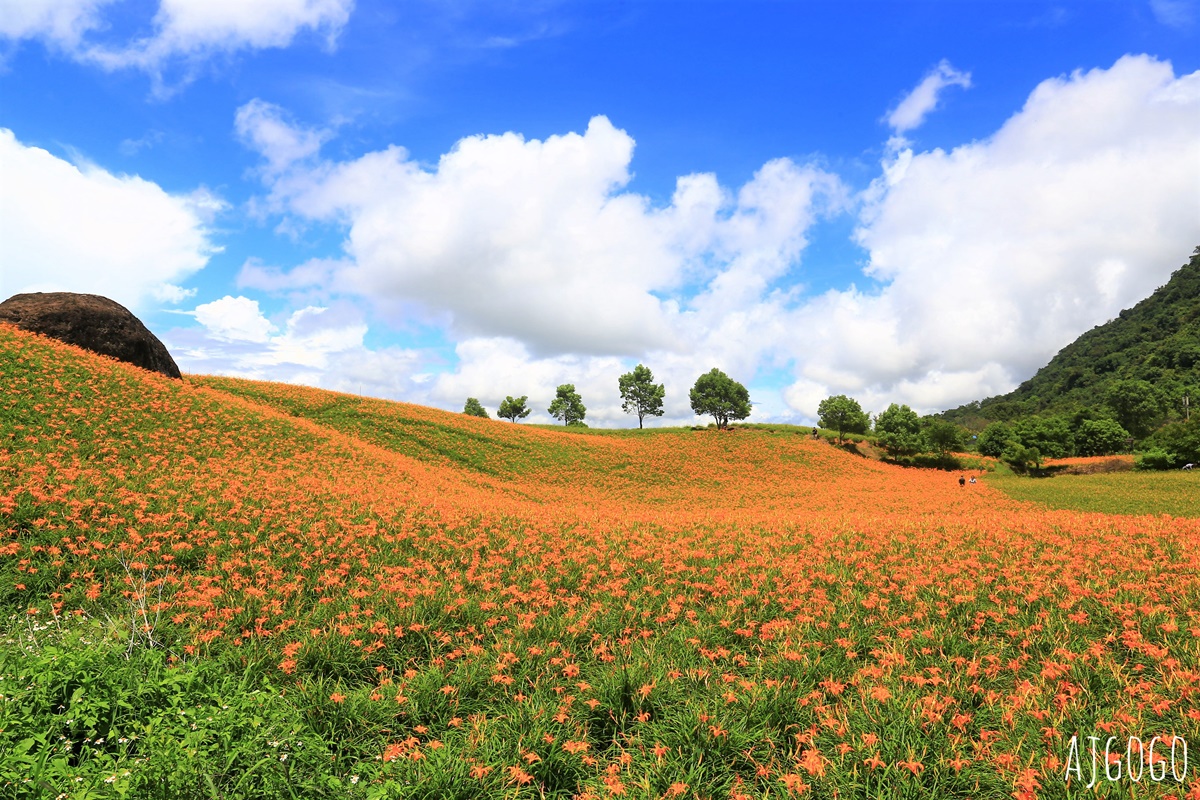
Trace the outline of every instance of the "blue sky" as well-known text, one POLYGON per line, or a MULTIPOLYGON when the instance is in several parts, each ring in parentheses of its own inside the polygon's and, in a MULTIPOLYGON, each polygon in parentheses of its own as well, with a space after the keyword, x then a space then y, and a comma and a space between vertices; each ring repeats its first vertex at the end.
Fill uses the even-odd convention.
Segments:
POLYGON ((1200 242, 1200 11, 1196 0, 1073 2, 378 2, 374 0, 263 0, 249 5, 180 0, 0 0, 0 295, 39 290, 96 291, 128 305, 165 341, 183 370, 291 381, 456 409, 471 395, 493 411, 505 395, 528 395, 540 419, 558 383, 576 383, 596 425, 629 425, 616 392, 617 375, 644 361, 667 386, 667 422, 692 421, 685 396, 696 376, 716 365, 751 387, 755 419, 810 422, 822 397, 845 391, 876 413, 895 401, 929 412, 1010 390, 1067 343, 1161 285, 1200 242))

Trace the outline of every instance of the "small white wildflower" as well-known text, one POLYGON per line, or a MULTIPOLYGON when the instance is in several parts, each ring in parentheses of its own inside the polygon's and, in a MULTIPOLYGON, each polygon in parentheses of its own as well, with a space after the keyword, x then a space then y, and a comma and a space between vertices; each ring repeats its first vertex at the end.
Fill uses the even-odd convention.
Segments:
POLYGON ((354 775, 350 777, 350 781, 352 785, 356 785, 359 781, 359 776, 355 775, 354 775))
POLYGON ((286 761, 287 757, 288 759, 288 755, 288 753, 281 754, 280 759, 281 762, 286 761))

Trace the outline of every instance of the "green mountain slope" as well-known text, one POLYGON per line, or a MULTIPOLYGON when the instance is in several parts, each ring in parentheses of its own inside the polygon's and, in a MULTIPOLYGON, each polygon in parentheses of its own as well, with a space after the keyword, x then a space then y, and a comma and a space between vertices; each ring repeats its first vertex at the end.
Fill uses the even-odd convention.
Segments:
POLYGON ((1169 281, 1152 295, 1105 324, 1097 326, 1060 351, 1046 366, 1010 393, 975 402, 944 412, 944 418, 977 430, 989 421, 1004 420, 1032 414, 1076 411, 1101 405, 1115 381, 1144 380, 1156 386, 1170 405, 1168 416, 1182 415, 1182 398, 1190 393, 1193 402, 1200 400, 1200 247, 1196 248, 1189 262, 1175 271, 1169 281))

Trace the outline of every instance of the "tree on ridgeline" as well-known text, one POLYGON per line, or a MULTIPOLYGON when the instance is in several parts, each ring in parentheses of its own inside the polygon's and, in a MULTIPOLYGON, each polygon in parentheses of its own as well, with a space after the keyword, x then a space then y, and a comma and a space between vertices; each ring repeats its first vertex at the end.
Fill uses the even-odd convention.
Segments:
POLYGON ((914 455, 922 451, 923 440, 919 416, 909 406, 893 403, 875 418, 875 431, 878 442, 892 457, 914 455))
POLYGON ((663 416, 664 384, 654 384, 654 378, 651 370, 640 363, 629 373, 621 375, 618 380, 620 395, 623 401, 622 408, 626 413, 637 413, 640 430, 643 426, 643 419, 647 416, 663 416))
POLYGON ((870 427, 870 417, 864 412, 857 401, 845 395, 835 395, 821 401, 818 407, 818 425, 823 428, 837 431, 838 443, 842 441, 845 433, 865 434, 870 427))
POLYGON ((469 397, 466 402, 463 411, 464 414, 477 417, 486 418, 490 418, 488 413, 476 398, 469 397))
POLYGON ((586 414, 586 408, 582 402, 581 396, 576 392, 574 384, 564 384, 557 387, 556 396, 549 406, 548 411, 552 417, 563 421, 566 426, 581 424, 586 414))
POLYGON ((699 377, 690 392, 690 403, 694 413, 701 416, 708 415, 713 416, 718 429, 727 429, 731 420, 739 420, 747 418, 751 412, 751 404, 748 391, 745 386, 734 380, 718 369, 715 368, 699 377))
POLYGON ((505 400, 500 404, 498 411, 498 417, 509 420, 515 423, 520 419, 527 417, 531 413, 531 409, 526 407, 526 402, 529 396, 523 396, 515 400, 512 396, 507 396, 505 400))

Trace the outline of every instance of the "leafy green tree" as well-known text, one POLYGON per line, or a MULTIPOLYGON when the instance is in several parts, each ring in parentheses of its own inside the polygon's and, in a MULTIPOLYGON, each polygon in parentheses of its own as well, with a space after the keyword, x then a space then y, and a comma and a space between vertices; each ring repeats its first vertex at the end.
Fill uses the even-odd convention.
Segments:
POLYGON ((463 411, 464 414, 477 417, 486 418, 490 418, 488 413, 476 398, 469 397, 466 402, 463 411))
POLYGON ((637 413, 640 430, 643 426, 643 419, 647 416, 663 416, 664 384, 655 384, 651 370, 640 363, 632 372, 621 375, 618 380, 620 395, 623 401, 622 408, 626 413, 637 413))
POLYGON ((1074 436, 1076 454, 1083 456, 1093 456, 1108 455, 1125 451, 1127 440, 1130 438, 1128 432, 1112 419, 1094 419, 1081 422, 1074 436))
POLYGON ((1014 440, 1008 446, 1002 455, 1002 459, 1018 473, 1024 473, 1034 469, 1040 469, 1042 464, 1042 455, 1036 447, 1027 447, 1014 440))
POLYGON ((1075 448, 1069 424, 1063 417, 1027 417, 1016 420, 1012 425, 1014 438, 1027 448, 1036 448, 1043 458, 1061 458, 1070 456, 1075 448))
POLYGON ((925 421, 924 430, 924 437, 929 449, 943 459, 948 453, 963 450, 964 432, 960 427, 950 422, 935 418, 929 418, 925 421))
POLYGON ((751 404, 748 391, 745 386, 733 380, 719 369, 715 368, 698 378, 689 395, 691 407, 695 414, 702 416, 707 415, 713 416, 719 430, 727 428, 731 420, 739 420, 747 418, 751 412, 751 404))
POLYGON ((875 424, 876 437, 880 445, 893 457, 911 455, 921 452, 923 443, 919 416, 909 406, 892 403, 887 409, 876 417, 875 424))
POLYGON ((1153 384, 1143 380, 1119 380, 1110 384, 1105 399, 1107 404, 1112 410, 1119 424, 1136 438, 1143 438, 1149 434, 1163 415, 1165 403, 1161 394, 1153 384))
POLYGON ((1141 443, 1140 447, 1147 450, 1139 460, 1139 466, 1162 469, 1173 467, 1180 467, 1187 463, 1200 464, 1200 414, 1189 421, 1169 423, 1156 431, 1141 443))
POLYGON ((1000 458, 1006 448, 1014 438, 1010 427, 1002 422, 994 422, 986 427, 979 435, 977 441, 977 449, 980 454, 995 458, 1000 458))
POLYGON ((837 431, 839 443, 843 439, 845 433, 854 433, 861 434, 866 433, 870 425, 870 418, 862 409, 858 401, 844 395, 835 395, 821 401, 818 407, 818 423, 820 427, 837 431))
POLYGON ((531 409, 526 406, 527 396, 523 396, 515 400, 512 396, 507 396, 505 400, 500 404, 498 411, 498 417, 515 422, 526 417, 531 413, 531 409))
POLYGON ((583 421, 586 414, 586 409, 582 402, 581 396, 576 392, 574 384, 565 384, 557 387, 555 399, 551 403, 548 410, 551 416, 562 421, 567 425, 577 424, 583 421))

